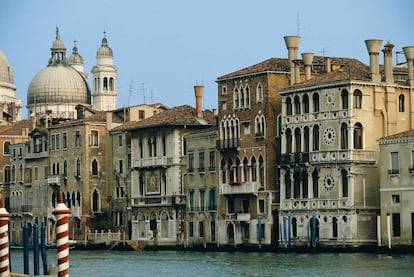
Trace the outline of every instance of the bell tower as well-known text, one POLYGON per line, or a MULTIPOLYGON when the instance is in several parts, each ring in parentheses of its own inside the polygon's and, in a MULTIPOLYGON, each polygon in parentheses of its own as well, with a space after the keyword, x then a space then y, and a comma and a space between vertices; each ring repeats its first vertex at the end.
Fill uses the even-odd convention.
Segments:
POLYGON ((93 103, 92 108, 98 110, 107 110, 105 111, 116 109, 117 105, 117 74, 118 70, 116 66, 113 65, 113 54, 112 50, 108 45, 106 36, 106 32, 104 32, 104 38, 103 36, 101 47, 98 49, 96 58, 97 64, 93 67, 91 71, 93 75, 93 103))

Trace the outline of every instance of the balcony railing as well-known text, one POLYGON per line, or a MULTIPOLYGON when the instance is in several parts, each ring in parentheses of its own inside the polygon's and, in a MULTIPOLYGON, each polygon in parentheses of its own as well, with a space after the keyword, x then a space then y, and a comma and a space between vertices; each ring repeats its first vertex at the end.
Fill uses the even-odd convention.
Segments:
POLYGON ((234 139, 230 139, 218 140, 216 142, 216 146, 218 150, 227 151, 233 150, 233 151, 238 149, 240 146, 240 139, 238 138, 232 138, 234 139))
POLYGON ((220 184, 220 194, 226 195, 235 194, 257 194, 257 182, 246 182, 242 183, 220 184))
POLYGON ((181 205, 185 203, 185 196, 174 195, 172 196, 147 196, 135 197, 131 199, 131 205, 134 206, 138 206, 142 207, 147 206, 168 206, 181 205))
POLYGON ((150 167, 164 167, 170 164, 172 159, 171 158, 163 157, 149 157, 151 158, 146 158, 134 160, 133 165, 133 167, 137 168, 150 167))
POLYGON ((309 152, 301 152, 297 153, 289 153, 277 155, 277 162, 279 165, 290 164, 302 164, 306 162, 309 162, 309 152))
POLYGON ((55 185, 59 186, 65 184, 66 184, 67 178, 65 175, 61 174, 62 175, 52 175, 47 177, 48 183, 50 185, 55 185))

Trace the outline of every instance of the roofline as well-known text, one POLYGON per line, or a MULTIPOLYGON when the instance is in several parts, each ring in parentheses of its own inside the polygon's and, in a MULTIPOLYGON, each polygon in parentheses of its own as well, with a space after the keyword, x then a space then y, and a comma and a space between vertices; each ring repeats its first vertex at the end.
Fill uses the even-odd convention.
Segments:
MULTIPOLYGON (((186 124, 165 123, 161 124, 157 124, 141 126, 132 127, 123 129, 125 131, 129 131, 143 129, 155 128, 164 127, 183 127, 185 128, 186 126, 203 128, 208 127, 215 126, 210 123, 205 125, 199 124, 186 124)), ((116 130, 114 131, 118 131, 120 130, 116 130)))
MULTIPOLYGON (((265 74, 273 73, 276 74, 290 74, 290 72, 288 71, 261 71, 259 72, 251 73, 240 75, 229 77, 221 78, 223 77, 218 77, 216 80, 216 82, 229 80, 233 79, 244 78, 256 75, 265 74)), ((232 74, 231 72, 230 74, 232 74)))

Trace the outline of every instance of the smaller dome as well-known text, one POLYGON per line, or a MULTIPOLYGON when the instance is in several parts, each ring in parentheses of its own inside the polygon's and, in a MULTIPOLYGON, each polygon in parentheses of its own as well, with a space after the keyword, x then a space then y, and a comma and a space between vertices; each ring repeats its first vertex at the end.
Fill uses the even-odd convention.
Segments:
POLYGON ((66 50, 65 46, 63 42, 60 38, 59 32, 59 28, 57 26, 56 29, 56 38, 52 45, 51 51, 52 49, 56 50, 60 49, 64 49, 66 50))
POLYGON ((98 49, 97 53, 97 57, 112 57, 113 55, 112 49, 108 46, 107 40, 105 36, 102 40, 102 44, 100 48, 98 49))
POLYGON ((83 65, 83 59, 81 55, 79 55, 78 50, 79 49, 75 46, 74 45, 72 52, 72 53, 68 59, 69 64, 72 65, 83 65))
POLYGON ((8 83, 10 84, 14 84, 14 79, 12 70, 9 62, 7 58, 1 49, 0 50, 0 82, 8 83))

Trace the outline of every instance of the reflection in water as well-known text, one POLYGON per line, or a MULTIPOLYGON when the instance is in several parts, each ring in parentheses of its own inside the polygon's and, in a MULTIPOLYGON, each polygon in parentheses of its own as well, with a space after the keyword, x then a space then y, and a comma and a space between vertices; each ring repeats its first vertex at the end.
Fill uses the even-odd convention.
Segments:
MULTIPOLYGON (((414 255, 394 255, 359 253, 331 253, 311 254, 279 253, 252 253, 198 252, 164 251, 120 252, 114 251, 70 251, 70 276, 102 277, 143 276, 166 276, 170 277, 181 276, 308 276, 414 276, 414 255)), ((13 250, 11 254, 12 268, 13 272, 23 272, 23 251, 13 250)), ((48 251, 48 263, 56 263, 56 252, 48 251)), ((32 265, 29 273, 33 273, 32 265)), ((29 262, 33 261, 32 255, 29 262)))

